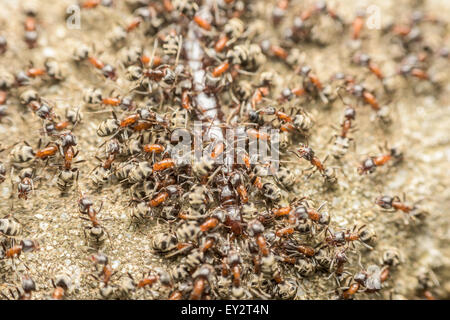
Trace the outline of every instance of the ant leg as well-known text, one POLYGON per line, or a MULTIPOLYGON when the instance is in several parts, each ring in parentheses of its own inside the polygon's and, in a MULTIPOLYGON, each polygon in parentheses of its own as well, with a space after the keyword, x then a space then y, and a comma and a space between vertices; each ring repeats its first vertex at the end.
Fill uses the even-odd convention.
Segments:
POLYGON ((101 201, 100 207, 98 211, 97 212, 98 215, 101 211, 103 206, 103 201, 101 201))
POLYGON ((323 207, 327 204, 327 201, 324 201, 319 207, 317 210, 319 213, 323 207))

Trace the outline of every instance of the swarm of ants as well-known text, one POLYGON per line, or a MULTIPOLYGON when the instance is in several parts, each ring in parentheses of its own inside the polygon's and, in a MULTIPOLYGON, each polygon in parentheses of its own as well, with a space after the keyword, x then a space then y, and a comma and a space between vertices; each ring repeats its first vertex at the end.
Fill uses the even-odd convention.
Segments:
MULTIPOLYGON (((303 279, 328 278, 334 290, 317 293, 322 299, 346 299, 380 297, 383 290, 389 290, 402 259, 396 248, 385 249, 376 261, 364 265, 361 256, 375 249, 379 237, 369 223, 354 223, 344 227, 333 220, 333 208, 320 194, 332 194, 341 188, 340 179, 349 174, 361 180, 391 176, 408 160, 407 150, 391 141, 377 139, 383 147, 364 156, 356 154, 355 137, 362 131, 376 137, 378 128, 388 132, 397 122, 390 103, 409 90, 425 86, 438 95, 447 80, 438 71, 448 64, 448 49, 444 46, 446 22, 419 10, 412 10, 405 20, 386 25, 376 32, 366 28, 366 11, 356 11, 352 17, 341 15, 339 7, 320 1, 275 0, 263 5, 255 1, 231 0, 132 0, 120 1, 80 0, 78 4, 87 27, 80 34, 96 29, 99 16, 112 17, 114 27, 94 42, 76 40, 68 49, 70 58, 48 57, 40 64, 32 56, 44 44, 40 40, 50 26, 43 23, 46 14, 35 1, 26 1, 21 10, 23 51, 29 52, 30 61, 20 61, 21 69, 4 66, 0 75, 0 123, 13 127, 12 114, 18 113, 41 128, 35 142, 21 141, 6 145, 0 141, 0 183, 11 185, 11 212, 0 219, 0 274, 15 274, 0 290, 3 299, 32 299, 37 292, 47 288, 45 296, 51 299, 72 299, 74 283, 69 274, 50 274, 51 285, 35 283, 26 262, 26 255, 42 250, 41 239, 23 236, 23 225, 14 215, 14 209, 39 196, 38 189, 47 182, 79 212, 72 225, 82 231, 87 268, 83 276, 95 285, 98 299, 302 299, 303 279), (114 223, 108 223, 102 210, 104 203, 92 200, 99 194, 108 194, 112 188, 120 188, 128 203, 128 225, 133 232, 145 232, 151 255, 167 261, 164 267, 142 267, 141 275, 118 271, 112 264, 111 247, 122 245, 114 236, 114 223), (303 47, 323 48, 341 41, 347 49, 341 57, 353 68, 336 73, 326 80, 301 53, 303 47), (62 110, 60 100, 50 97, 48 89, 55 85, 62 87, 82 74, 92 77, 91 87, 81 87, 82 97, 62 110), (386 74, 382 63, 364 51, 371 37, 378 37, 401 53, 390 61, 398 68, 393 74, 386 74), (330 109, 340 110, 341 119, 328 119, 336 132, 324 145, 313 144, 318 115, 330 109), (202 140, 199 158, 189 149, 186 162, 174 156, 180 132, 194 141, 195 123, 199 123, 202 140), (273 145, 275 139, 270 130, 278 132, 279 158, 254 158, 249 150, 253 140, 273 145), (84 151, 77 138, 92 127, 90 118, 102 118, 94 130, 99 142, 95 156, 84 151), (373 127, 357 127, 360 113, 372 116, 373 127), (432 27, 441 35, 437 42, 428 43, 424 33, 432 27), (279 65, 291 72, 287 78, 274 67, 279 65), (266 32, 266 23, 277 29, 277 35, 266 32), (21 272, 14 270, 19 263, 25 265, 21 272), (156 223, 159 229, 142 228, 156 223), (352 167, 352 172, 342 170, 343 165, 352 167), (308 193, 303 184, 317 190, 308 193), (236 133, 231 139, 227 135, 229 129, 236 133)), ((396 211, 409 227, 425 223, 428 212, 420 202, 410 203, 398 194, 384 194, 381 184, 379 197, 372 199, 373 207, 382 216, 396 211)), ((435 299, 437 283, 430 270, 422 274, 417 290, 420 298, 435 299)), ((17 50, 6 34, 0 34, 0 57, 17 50)))

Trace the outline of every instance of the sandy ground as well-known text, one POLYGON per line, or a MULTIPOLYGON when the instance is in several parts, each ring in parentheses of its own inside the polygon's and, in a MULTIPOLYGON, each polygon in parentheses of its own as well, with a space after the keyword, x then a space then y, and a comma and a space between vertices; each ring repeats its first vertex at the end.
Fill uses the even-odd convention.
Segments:
MULTIPOLYGON (((357 111, 357 125, 360 130, 353 133, 356 148, 339 163, 329 159, 329 165, 338 165, 339 188, 335 191, 326 191, 317 175, 308 180, 302 179, 294 193, 312 197, 318 205, 327 200, 327 207, 335 224, 343 228, 352 226, 355 222, 368 225, 378 237, 373 251, 361 249, 363 266, 378 262, 384 250, 391 247, 401 250, 402 262, 392 273, 383 290, 378 294, 367 295, 361 294, 356 297, 373 299, 404 298, 410 299, 423 298, 417 290, 418 277, 421 272, 432 271, 440 284, 432 290, 437 298, 450 298, 450 220, 447 213, 450 208, 450 143, 448 132, 450 116, 449 85, 447 81, 439 93, 432 88, 423 88, 422 92, 416 92, 401 78, 393 85, 405 87, 390 102, 394 123, 387 127, 379 124, 368 106, 358 106, 357 111), (408 200, 419 203, 430 213, 424 222, 406 225, 401 213, 384 212, 375 206, 374 199, 381 194, 406 195, 408 200), (404 151, 405 161, 391 169, 383 168, 370 176, 359 176, 354 169, 365 156, 378 153, 378 147, 386 141, 404 151)), ((77 207, 78 194, 75 189, 66 196, 60 196, 55 186, 56 168, 49 168, 37 173, 42 177, 36 184, 35 192, 28 201, 18 199, 15 187, 12 200, 9 179, 0 185, 0 216, 11 214, 23 225, 23 237, 38 238, 42 242, 40 251, 24 254, 17 263, 16 273, 11 268, 11 261, 1 260, 0 282, 16 284, 26 265, 30 276, 34 279, 38 287, 35 298, 45 298, 52 291, 51 280, 57 273, 70 273, 73 283, 69 299, 98 299, 97 283, 87 275, 93 270, 83 232, 84 222, 80 219, 77 207)), ((41 88, 40 94, 57 102, 56 112, 62 114, 64 104, 83 106, 82 98, 83 88, 99 85, 103 92, 108 92, 117 87, 85 68, 73 69, 68 48, 74 40, 95 43, 97 48, 102 48, 103 35, 114 22, 114 17, 124 18, 118 10, 111 15, 108 9, 93 10, 82 14, 82 30, 68 30, 63 23, 65 8, 74 1, 41 1, 39 18, 43 27, 39 41, 39 47, 31 51, 27 49, 21 38, 23 16, 15 1, 3 0, 0 15, 1 33, 9 38, 10 49, 0 60, 0 67, 11 72, 26 68, 29 60, 41 66, 45 55, 53 55, 67 67, 68 77, 64 84, 41 88)), ((166 267, 168 262, 151 253, 150 235, 168 228, 153 221, 136 228, 130 227, 129 197, 123 195, 128 191, 116 186, 96 190, 90 187, 87 176, 97 163, 94 157, 103 140, 95 134, 98 124, 110 114, 104 113, 92 113, 84 106, 84 118, 74 131, 78 138, 79 158, 87 160, 80 168, 79 186, 88 192, 97 205, 103 202, 101 216, 113 242, 106 242, 103 250, 111 259, 113 267, 120 274, 130 273, 137 278, 145 271, 159 266, 166 267)), ((327 47, 299 46, 305 59, 323 80, 338 71, 363 72, 360 67, 348 65, 349 43, 336 42, 327 47)), ((39 119, 13 100, 9 106, 12 125, 6 121, 0 122, 0 144, 6 146, 25 140, 35 147, 41 127, 39 119)), ((329 139, 335 133, 330 125, 338 125, 341 118, 341 108, 312 105, 308 108, 316 117, 316 125, 309 141, 321 159, 330 151, 329 139)), ((335 283, 319 273, 310 278, 301 279, 301 289, 297 297, 304 299, 331 298, 335 283)), ((389 75, 393 69, 386 43, 380 42, 378 30, 365 30, 365 50, 373 56, 389 75)), ((405 1, 376 1, 382 11, 382 22, 410 12, 412 4, 405 1)), ((424 1, 424 8, 448 20, 450 5, 447 1, 424 1)), ((338 12, 350 20, 356 7, 367 7, 372 2, 360 1, 355 2, 336 5, 338 12)), ((282 82, 291 84, 298 80, 284 64, 270 65, 282 75, 289 74, 282 82)), ((101 55, 104 60, 115 62, 114 50, 107 50, 101 55)), ((8 151, 0 154, 0 161, 8 163, 8 151)), ((367 82, 377 86, 376 80, 366 72, 367 82)), ((136 294, 134 298, 149 298, 148 293, 136 294)), ((291 170, 297 170, 308 167, 304 162, 291 170)), ((256 7, 263 12, 267 8, 262 3, 256 7)), ((350 255, 355 266, 359 256, 350 255)), ((283 86, 279 84, 274 91, 276 96, 283 86)), ((127 85, 119 80, 118 87, 127 85)), ((275 35, 277 30, 267 30, 275 35)))

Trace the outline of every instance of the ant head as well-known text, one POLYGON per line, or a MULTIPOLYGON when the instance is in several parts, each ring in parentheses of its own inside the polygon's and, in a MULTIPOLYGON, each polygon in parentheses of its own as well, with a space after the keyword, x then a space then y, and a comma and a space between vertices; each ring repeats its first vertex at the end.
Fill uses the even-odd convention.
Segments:
POLYGON ((354 120, 356 115, 356 110, 352 107, 347 107, 344 112, 344 114, 345 118, 350 120, 354 120))
POLYGON ((76 146, 77 145, 77 141, 75 136, 70 131, 61 135, 62 147, 76 146))
POLYGON ((389 209, 392 207, 393 197, 389 196, 381 196, 377 198, 375 202, 376 204, 385 209, 389 209))
POLYGON ((22 286, 23 290, 27 293, 29 293, 36 290, 36 285, 33 279, 32 280, 29 276, 25 276, 22 281, 22 286))
POLYGON ((303 66, 302 68, 301 66, 300 73, 303 76, 309 76, 307 75, 311 72, 311 68, 308 66, 303 66))

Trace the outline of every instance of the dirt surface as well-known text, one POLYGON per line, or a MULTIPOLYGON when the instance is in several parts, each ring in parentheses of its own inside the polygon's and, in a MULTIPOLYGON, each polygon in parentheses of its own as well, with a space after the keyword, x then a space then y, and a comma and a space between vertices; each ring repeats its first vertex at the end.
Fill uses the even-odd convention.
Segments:
MULTIPOLYGON (((425 299, 425 293, 418 280, 426 275, 433 283, 426 290, 436 298, 447 300, 450 296, 450 220, 448 214, 450 207, 450 142, 449 138, 450 110, 448 72, 449 61, 434 55, 429 70, 439 77, 439 88, 429 82, 394 75, 400 64, 392 58, 398 53, 396 44, 380 30, 362 30, 362 44, 350 39, 350 28, 340 32, 330 20, 322 21, 317 31, 329 44, 322 47, 312 43, 299 43, 290 48, 300 50, 299 62, 310 66, 319 79, 328 79, 338 71, 354 75, 379 96, 380 104, 389 106, 392 123, 384 125, 370 107, 347 93, 343 99, 356 107, 356 131, 350 134, 354 140, 347 154, 340 160, 329 157, 325 164, 337 168, 338 185, 331 190, 325 187, 322 177, 316 172, 307 178, 308 163, 287 153, 282 156, 285 166, 299 177, 292 193, 279 204, 284 205, 295 196, 308 196, 316 208, 325 201, 334 227, 344 229, 363 224, 378 234, 372 251, 356 243, 357 250, 349 249, 348 273, 353 274, 361 270, 358 261, 365 267, 374 264, 380 265, 384 251, 392 247, 400 252, 401 264, 390 269, 390 275, 379 292, 370 294, 359 292, 355 299, 425 299), (369 175, 359 175, 356 169, 365 157, 379 154, 385 142, 403 152, 404 160, 397 165, 386 165, 369 175), (429 213, 424 220, 406 218, 403 212, 385 212, 373 203, 379 195, 402 196, 429 213), (386 75, 393 75, 388 83, 396 92, 387 95, 378 79, 365 68, 350 63, 353 53, 361 50, 370 54, 386 75)), ((131 11, 120 1, 112 8, 102 7, 81 11, 81 29, 68 29, 65 20, 66 8, 75 1, 41 1, 38 10, 39 36, 37 48, 29 49, 23 39, 23 26, 25 15, 18 1, 3 0, 0 15, 0 32, 8 41, 8 49, 0 58, 0 70, 14 74, 29 67, 30 60, 36 67, 42 67, 47 56, 55 58, 64 69, 65 80, 60 82, 32 79, 32 86, 54 106, 55 112, 63 118, 66 106, 80 106, 83 118, 73 130, 78 140, 78 160, 87 160, 76 165, 79 169, 78 187, 92 198, 95 207, 103 206, 99 218, 110 236, 101 249, 109 258, 112 268, 118 273, 113 280, 118 283, 130 274, 139 280, 144 272, 158 268, 169 269, 180 260, 166 260, 152 251, 151 239, 155 234, 168 231, 172 226, 159 219, 151 219, 137 225, 131 219, 129 188, 118 184, 105 185, 101 190, 93 187, 89 177, 99 162, 95 158, 105 140, 96 134, 99 123, 111 116, 110 107, 89 106, 82 100, 86 88, 99 88, 105 94, 126 94, 134 85, 125 79, 125 69, 119 62, 120 50, 108 43, 114 26, 127 24, 132 18, 131 11), (102 60, 117 66, 118 81, 111 81, 87 64, 77 65, 72 61, 72 51, 80 42, 92 46, 102 60)), ((79 218, 78 204, 79 193, 76 187, 62 195, 55 185, 62 160, 38 161, 34 189, 28 200, 17 199, 18 170, 13 171, 11 178, 10 152, 14 144, 26 141, 35 149, 42 134, 42 121, 26 107, 19 103, 18 98, 24 87, 12 89, 8 103, 8 116, 0 120, 0 147, 8 149, 0 153, 0 159, 7 167, 6 180, 0 184, 0 216, 12 215, 22 225, 23 231, 19 238, 39 239, 40 250, 22 254, 19 259, 0 259, 0 276, 3 293, 12 285, 19 285, 23 275, 28 274, 35 281, 37 289, 32 298, 41 299, 49 297, 53 289, 51 279, 62 273, 69 275, 72 282, 67 299, 100 299, 97 282, 91 275, 94 264, 89 259, 91 253, 84 234, 84 227, 89 224, 79 218)), ((298 99, 286 104, 286 109, 300 103, 316 120, 307 142, 321 160, 331 153, 332 138, 341 122, 344 105, 338 98, 328 106, 317 100, 298 99)), ((383 27, 391 21, 406 21, 415 8, 433 14, 447 23, 450 12, 448 1, 377 1, 383 27)), ((319 272, 310 277, 301 277, 285 267, 285 277, 294 277, 298 285, 297 299, 330 299, 335 297, 336 281, 327 273, 319 272)), ((274 1, 253 3, 253 12, 260 20, 252 20, 251 25, 269 26, 258 39, 281 39, 282 26, 292 24, 293 16, 308 6, 291 1, 292 6, 278 29, 268 22, 274 1)), ((299 86, 302 78, 294 73, 293 67, 272 58, 256 74, 269 70, 277 72, 269 98, 276 100, 283 88, 299 86)), ((426 26, 421 29, 425 38, 435 50, 450 45, 448 26, 426 26)), ((373 3, 366 1, 329 2, 327 7, 332 8, 348 22, 354 19, 356 8, 366 8, 373 3)), ((128 34, 125 47, 143 43, 146 54, 151 55, 154 37, 145 38, 140 30, 128 34)), ((166 298, 168 293, 158 287, 136 291, 131 297, 135 299, 166 298)))

